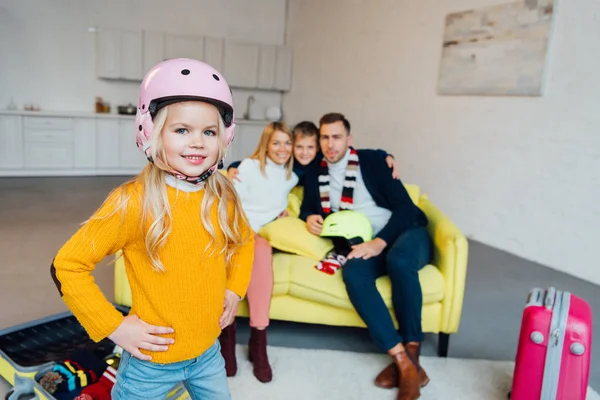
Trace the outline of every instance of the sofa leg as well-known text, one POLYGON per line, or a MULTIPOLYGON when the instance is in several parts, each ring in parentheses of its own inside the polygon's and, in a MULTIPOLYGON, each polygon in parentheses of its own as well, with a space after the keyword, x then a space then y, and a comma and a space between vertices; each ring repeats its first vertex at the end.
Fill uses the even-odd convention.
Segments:
POLYGON ((449 344, 450 334, 444 333, 439 333, 438 344, 438 356, 446 358, 448 354, 448 350, 449 344))

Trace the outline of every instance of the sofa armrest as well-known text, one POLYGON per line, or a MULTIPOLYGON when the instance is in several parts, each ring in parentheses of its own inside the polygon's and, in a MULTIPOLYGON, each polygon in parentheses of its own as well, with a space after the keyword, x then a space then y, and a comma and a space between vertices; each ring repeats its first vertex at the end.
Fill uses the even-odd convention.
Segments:
POLYGON ((428 230, 432 238, 434 246, 434 257, 432 262, 440 271, 444 277, 445 281, 444 297, 442 301, 442 312, 441 331, 445 333, 456 333, 458 329, 462 312, 465 289, 468 255, 468 242, 466 238, 456 225, 433 204, 426 195, 422 195, 419 200, 419 206, 427 216, 429 221, 428 230))

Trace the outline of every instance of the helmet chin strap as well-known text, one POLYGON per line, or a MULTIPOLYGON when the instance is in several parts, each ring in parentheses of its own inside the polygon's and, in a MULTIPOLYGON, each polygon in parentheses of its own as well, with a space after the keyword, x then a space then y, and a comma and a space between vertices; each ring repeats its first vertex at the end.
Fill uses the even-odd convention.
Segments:
MULTIPOLYGON (((218 169, 223 168, 223 158, 218 163, 214 165, 206 171, 201 175, 196 177, 191 177, 179 172, 175 170, 171 171, 165 171, 178 179, 185 181, 195 185, 199 185, 203 183, 207 179, 218 169)), ((151 163, 155 163, 151 155, 148 155, 150 146, 149 142, 144 148, 144 152, 147 156, 147 160, 151 163)))
POLYGON ((196 177, 191 177, 181 173, 178 171, 172 171, 174 172, 166 171, 176 178, 190 183, 195 185, 199 185, 203 183, 207 179, 218 169, 223 167, 223 159, 216 164, 210 168, 201 175, 196 177))

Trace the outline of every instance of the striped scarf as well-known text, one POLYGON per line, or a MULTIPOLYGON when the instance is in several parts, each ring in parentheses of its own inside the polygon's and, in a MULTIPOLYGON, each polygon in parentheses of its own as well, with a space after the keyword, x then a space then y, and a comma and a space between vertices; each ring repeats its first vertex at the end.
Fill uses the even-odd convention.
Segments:
MULTIPOLYGON (((350 152, 346 169, 346 173, 340 203, 340 210, 353 210, 353 196, 356 183, 357 175, 359 164, 358 154, 354 148, 350 147, 350 152)), ((327 162, 324 158, 320 163, 319 182, 319 188, 321 203, 324 213, 327 215, 331 213, 330 188, 330 179, 327 162)))

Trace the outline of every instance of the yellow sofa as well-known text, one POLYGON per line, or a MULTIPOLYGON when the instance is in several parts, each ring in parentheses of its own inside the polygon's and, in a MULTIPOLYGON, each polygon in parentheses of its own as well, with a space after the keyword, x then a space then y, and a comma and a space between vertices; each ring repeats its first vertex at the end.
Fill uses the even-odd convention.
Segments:
MULTIPOLYGON (((275 250, 273 258, 274 284, 270 315, 272 319, 327 325, 365 327, 364 323, 355 311, 347 296, 340 272, 329 276, 313 268, 331 247, 331 242, 311 235, 306 229, 304 222, 297 218, 302 196, 302 188, 297 188, 290 194, 288 210, 291 216, 272 222, 258 232, 269 241, 275 250)), ((420 190, 417 185, 406 185, 409 194, 415 203, 422 209, 429 219, 428 229, 432 237, 435 249, 433 261, 419 272, 423 293, 423 303, 422 324, 424 332, 439 333, 438 354, 445 357, 448 351, 449 335, 457 332, 461 317, 467 268, 468 242, 461 232, 420 190)), ((131 295, 125 272, 123 258, 117 256, 115 284, 116 303, 128 306, 131 304, 131 295)), ((390 280, 385 276, 377 280, 377 286, 393 318, 390 280)), ((238 316, 248 317, 247 301, 240 303, 238 316)))

